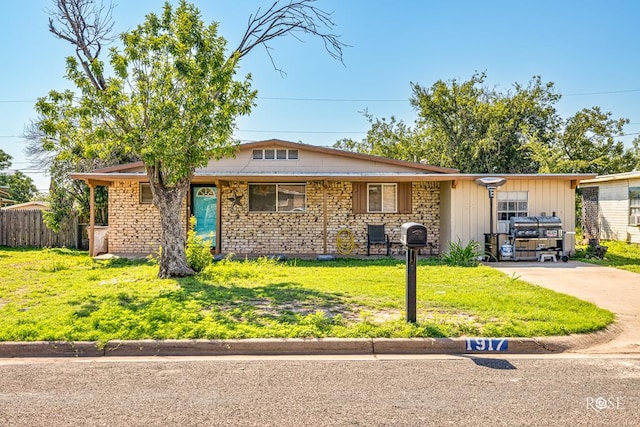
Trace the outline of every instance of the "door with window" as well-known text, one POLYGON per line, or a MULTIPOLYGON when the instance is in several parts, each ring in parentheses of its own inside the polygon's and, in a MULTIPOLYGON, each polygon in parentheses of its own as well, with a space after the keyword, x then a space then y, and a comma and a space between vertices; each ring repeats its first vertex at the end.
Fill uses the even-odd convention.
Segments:
POLYGON ((195 230, 196 234, 204 240, 211 241, 211 246, 216 247, 217 202, 217 188, 214 186, 194 186, 192 189, 192 213, 196 220, 195 230))

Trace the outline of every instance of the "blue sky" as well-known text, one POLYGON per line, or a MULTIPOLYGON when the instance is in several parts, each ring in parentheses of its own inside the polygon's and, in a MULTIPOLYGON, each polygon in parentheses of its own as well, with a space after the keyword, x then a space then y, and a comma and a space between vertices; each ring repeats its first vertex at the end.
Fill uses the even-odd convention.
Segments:
MULTIPOLYGON (((475 71, 486 71, 488 84, 506 91, 516 82, 525 84, 536 74, 545 82, 553 81, 563 97, 558 106, 561 115, 567 117, 584 107, 599 106, 615 116, 630 119, 623 142, 630 143, 640 129, 640 1, 581 1, 540 0, 530 1, 318 0, 315 5, 333 13, 337 33, 349 47, 344 50, 344 66, 330 57, 318 40, 305 38, 305 44, 291 38, 274 41, 271 46, 276 65, 287 73, 284 77, 274 70, 264 49, 256 50, 242 60, 241 74, 252 73, 254 86, 259 92, 258 105, 250 116, 239 118, 236 137, 241 140, 283 139, 327 146, 342 138, 363 138, 369 126, 360 111, 366 109, 376 117, 395 116, 412 123, 416 116, 408 101, 411 95, 410 81, 428 87, 438 80, 468 80, 475 71)), ((70 87, 64 79, 64 57, 74 54, 71 46, 48 33, 46 8, 51 7, 53 0, 29 0, 3 3, 0 19, 0 50, 3 60, 0 69, 0 148, 14 157, 13 168, 22 170, 34 178, 39 189, 48 188, 48 178, 32 168, 23 153, 24 143, 20 137, 26 124, 35 117, 33 106, 36 99, 51 90, 70 87)), ((220 32, 234 48, 239 41, 248 18, 260 5, 266 8, 272 1, 242 0, 195 0, 206 22, 218 21, 220 32)), ((115 0, 114 19, 118 33, 143 22, 146 12, 160 12, 163 0, 115 0)))

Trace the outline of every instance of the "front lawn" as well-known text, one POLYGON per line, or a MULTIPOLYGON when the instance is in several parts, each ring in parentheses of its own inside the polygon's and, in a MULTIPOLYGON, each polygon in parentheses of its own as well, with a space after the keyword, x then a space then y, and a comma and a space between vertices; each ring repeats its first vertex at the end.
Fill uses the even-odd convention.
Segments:
POLYGON ((640 273, 640 245, 631 243, 616 241, 601 241, 600 244, 608 248, 606 253, 604 259, 598 259, 588 255, 588 246, 578 246, 577 249, 575 259, 590 263, 607 266, 630 271, 636 273, 640 273))
POLYGON ((488 267, 451 267, 439 265, 436 260, 418 261, 417 325, 404 322, 405 263, 391 259, 375 260, 341 260, 325 262, 292 260, 282 263, 266 259, 217 262, 195 277, 176 280, 157 279, 157 265, 144 261, 94 261, 84 252, 61 249, 27 250, 0 248, 0 341, 62 340, 67 341, 106 341, 114 339, 161 339, 198 338, 207 339, 281 337, 456 337, 463 336, 526 337, 590 332, 603 328, 613 320, 613 314, 586 302, 523 282, 488 267))

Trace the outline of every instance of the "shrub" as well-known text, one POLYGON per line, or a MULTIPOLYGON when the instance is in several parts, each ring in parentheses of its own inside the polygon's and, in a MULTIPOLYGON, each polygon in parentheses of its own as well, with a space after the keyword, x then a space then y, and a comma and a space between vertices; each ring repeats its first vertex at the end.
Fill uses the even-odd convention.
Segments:
POLYGON ((187 237, 186 255, 188 264, 194 271, 199 272, 205 269, 211 263, 212 259, 210 250, 211 244, 211 240, 205 240, 196 234, 195 229, 196 219, 192 216, 190 219, 190 225, 187 237))
POLYGON ((449 251, 441 255, 441 259, 443 263, 452 266, 477 266, 479 263, 479 257, 484 255, 480 250, 480 244, 474 240, 472 240, 464 247, 459 239, 458 242, 451 242, 450 245, 449 251))

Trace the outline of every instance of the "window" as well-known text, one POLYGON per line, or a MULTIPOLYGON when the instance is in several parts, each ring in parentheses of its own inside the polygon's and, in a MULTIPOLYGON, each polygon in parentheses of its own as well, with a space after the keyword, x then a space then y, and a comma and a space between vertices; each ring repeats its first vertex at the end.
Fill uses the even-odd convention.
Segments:
POLYGON ((252 159, 257 160, 298 160, 298 149, 254 149, 252 152, 252 159))
POLYGON ((304 212, 306 203, 305 184, 249 184, 249 211, 256 212, 304 212))
POLYGON ((516 191, 512 192, 506 191, 497 191, 497 208, 498 232, 508 232, 510 218, 515 217, 524 217, 528 216, 528 192, 524 191, 516 191))
POLYGON ((368 184, 368 199, 367 204, 368 208, 368 212, 397 212, 397 188, 396 184, 368 184))
POLYGON ((139 186, 139 203, 142 204, 151 204, 153 200, 153 197, 150 184, 148 183, 140 183, 139 186))
POLYGON ((640 225, 640 187, 629 187, 629 225, 640 225))

